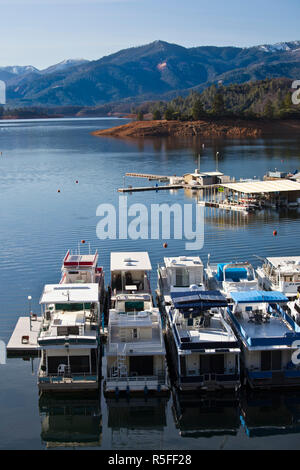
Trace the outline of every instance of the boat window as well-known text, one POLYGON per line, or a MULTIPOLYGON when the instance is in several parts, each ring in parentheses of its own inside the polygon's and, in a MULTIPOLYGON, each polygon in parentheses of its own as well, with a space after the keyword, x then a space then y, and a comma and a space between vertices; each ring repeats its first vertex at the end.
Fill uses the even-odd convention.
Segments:
POLYGON ((200 368, 201 374, 209 373, 224 374, 224 354, 213 354, 211 355, 200 355, 200 368))
POLYGON ((62 326, 64 327, 58 327, 57 330, 57 335, 60 336, 78 335, 79 335, 79 327, 77 326, 70 326, 66 327, 62 326))
POLYGON ((131 376, 135 375, 148 376, 153 376, 154 366, 153 356, 130 356, 129 360, 130 368, 130 374, 131 376))
POLYGON ((125 312, 132 312, 137 311, 135 312, 143 311, 144 309, 144 302, 142 301, 129 301, 125 302, 125 312))
POLYGON ((177 268, 176 271, 176 286, 174 287, 189 287, 190 283, 189 282, 189 274, 187 270, 185 269, 177 268))
POLYGON ((69 361, 70 359, 70 363, 71 373, 78 373, 89 372, 90 370, 89 360, 89 356, 70 356, 69 361))
POLYGON ((261 354, 261 370, 264 371, 277 370, 281 370, 281 362, 282 358, 281 351, 262 351, 261 354))
POLYGON ((55 310, 58 311, 60 310, 72 312, 76 311, 89 310, 91 309, 91 303, 84 303, 86 304, 80 303, 73 303, 67 304, 62 303, 64 304, 55 304, 55 310))

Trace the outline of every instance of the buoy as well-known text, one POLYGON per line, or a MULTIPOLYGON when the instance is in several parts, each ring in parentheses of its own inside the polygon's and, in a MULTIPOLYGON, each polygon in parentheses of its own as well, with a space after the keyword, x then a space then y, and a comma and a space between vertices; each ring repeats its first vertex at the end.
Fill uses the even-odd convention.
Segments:
POLYGON ((167 248, 168 246, 167 242, 166 244, 165 242, 163 245, 164 248, 167 248))
POLYGON ((86 243, 85 240, 81 240, 81 243, 84 244, 86 243))
POLYGON ((57 192, 60 193, 60 189, 58 189, 57 192))
POLYGON ((76 184, 78 184, 78 180, 76 180, 76 184))
POLYGON ((275 229, 273 232, 273 236, 276 237, 277 235, 277 231, 275 229))

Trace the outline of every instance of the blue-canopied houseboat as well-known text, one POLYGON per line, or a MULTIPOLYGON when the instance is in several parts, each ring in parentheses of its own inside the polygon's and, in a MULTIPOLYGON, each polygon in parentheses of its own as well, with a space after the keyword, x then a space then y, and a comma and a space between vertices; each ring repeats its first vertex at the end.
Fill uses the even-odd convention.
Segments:
POLYGON ((177 388, 181 391, 207 390, 208 391, 229 389, 236 390, 240 385, 240 367, 239 360, 240 350, 237 339, 232 329, 220 312, 220 307, 227 305, 225 298, 217 291, 192 290, 183 292, 171 292, 172 305, 167 310, 167 335, 177 388))
POLYGON ((300 346, 300 328, 289 315, 287 305, 288 298, 280 292, 270 291, 247 291, 243 292, 231 292, 233 303, 224 309, 225 319, 229 319, 234 330, 239 339, 242 351, 241 359, 246 380, 252 388, 268 388, 300 386, 300 367, 297 363, 297 340, 300 346))

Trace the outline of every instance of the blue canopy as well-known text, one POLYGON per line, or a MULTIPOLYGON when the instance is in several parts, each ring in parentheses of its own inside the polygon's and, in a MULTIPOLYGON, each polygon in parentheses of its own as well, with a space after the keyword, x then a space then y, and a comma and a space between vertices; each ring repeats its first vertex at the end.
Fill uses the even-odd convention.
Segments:
POLYGON ((176 292, 172 292, 171 296, 174 307, 180 309, 185 309, 196 308, 199 310, 206 310, 210 308, 227 306, 227 302, 224 296, 218 291, 212 291, 190 290, 192 291, 176 292))
POLYGON ((231 292, 230 295, 234 302, 239 303, 263 303, 261 302, 270 303, 287 302, 288 298, 280 292, 274 291, 264 291, 252 290, 254 291, 231 292))
MULTIPOLYGON (((242 279, 247 279, 247 269, 242 267, 236 267, 232 266, 227 269, 226 269, 225 273, 226 277, 232 279, 233 282, 238 282, 242 279)), ((216 279, 219 281, 224 281, 224 267, 233 263, 219 263, 217 269, 216 279)))

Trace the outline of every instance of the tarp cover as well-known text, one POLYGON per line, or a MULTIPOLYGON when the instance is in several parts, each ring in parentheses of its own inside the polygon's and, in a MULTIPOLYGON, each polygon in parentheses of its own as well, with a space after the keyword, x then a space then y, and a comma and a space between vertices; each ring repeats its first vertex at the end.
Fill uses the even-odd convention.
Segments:
MULTIPOLYGON (((247 279, 247 270, 246 268, 238 267, 229 267, 229 268, 225 270, 226 279, 228 280, 229 278, 234 282, 238 282, 243 279, 247 279)), ((229 264, 232 264, 230 263, 219 263, 218 266, 217 273, 216 277, 218 281, 224 281, 224 267, 229 264)))
POLYGON ((210 291, 192 290, 194 291, 179 292, 175 292, 171 293, 171 297, 175 308, 183 309, 187 308, 196 308, 200 310, 206 310, 210 308, 226 306, 227 302, 224 296, 218 291, 210 291))
POLYGON ((257 291, 256 290, 252 291, 232 292, 230 294, 234 302, 239 303, 259 303, 263 302, 267 303, 280 302, 287 302, 288 298, 280 292, 274 291, 257 291))

